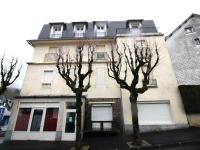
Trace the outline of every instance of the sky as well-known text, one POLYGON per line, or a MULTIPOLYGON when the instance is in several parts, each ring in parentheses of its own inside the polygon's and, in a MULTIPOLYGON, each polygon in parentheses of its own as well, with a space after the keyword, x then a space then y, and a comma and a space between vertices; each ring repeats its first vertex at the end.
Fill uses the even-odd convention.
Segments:
POLYGON ((200 0, 1 0, 0 3, 0 57, 4 52, 6 55, 8 60, 12 57, 17 57, 23 65, 23 69, 20 78, 15 82, 14 86, 21 87, 25 73, 27 67, 26 62, 30 62, 34 49, 26 41, 32 39, 37 39, 38 36, 42 28, 43 24, 46 24, 50 22, 62 22, 85 21, 96 21, 100 20, 115 21, 119 21, 131 19, 139 19, 154 20, 154 21, 160 33, 161 31, 166 36, 171 32, 190 15, 194 13, 200 14, 200 0))

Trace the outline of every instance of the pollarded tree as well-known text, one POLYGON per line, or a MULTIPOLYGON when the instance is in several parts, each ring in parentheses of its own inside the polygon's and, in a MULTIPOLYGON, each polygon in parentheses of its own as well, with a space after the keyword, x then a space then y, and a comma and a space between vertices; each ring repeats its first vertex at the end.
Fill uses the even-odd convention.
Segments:
POLYGON ((9 63, 6 63, 5 60, 5 55, 3 55, 0 61, 1 61, 0 68, 0 78, 1 76, 0 80, 1 84, 0 82, 0 95, 4 93, 9 85, 13 84, 16 80, 19 77, 22 66, 22 64, 18 69, 17 67, 18 63, 18 59, 13 57, 9 63))
POLYGON ((142 94, 146 91, 148 90, 148 85, 151 73, 157 65, 159 61, 159 53, 158 51, 159 49, 156 43, 152 44, 148 43, 149 42, 144 43, 144 42, 139 43, 133 42, 133 47, 130 48, 127 44, 123 43, 121 50, 118 45, 116 47, 112 47, 110 54, 108 55, 109 61, 108 65, 107 63, 108 76, 116 80, 116 81, 120 86, 123 89, 128 90, 130 94, 129 98, 131 106, 132 117, 133 139, 133 145, 140 145, 141 143, 139 127, 138 118, 138 110, 137 106, 138 94, 142 94), (127 77, 131 78, 128 82, 127 77), (141 86, 139 88, 140 82, 142 82, 141 86))
POLYGON ((66 83, 70 88, 76 96, 76 117, 77 115, 76 122, 77 120, 76 127, 76 149, 79 150, 81 147, 81 123, 82 117, 81 113, 82 99, 83 92, 87 92, 90 87, 90 78, 93 71, 92 68, 94 52, 95 47, 90 44, 87 45, 82 45, 78 48, 76 52, 75 59, 73 59, 73 54, 68 53, 64 56, 61 51, 59 52, 57 62, 57 68, 59 73, 66 83), (83 57, 87 57, 87 61, 83 62, 83 57), (85 80, 88 81, 87 84, 84 84, 85 80), (84 69, 86 66, 87 66, 87 68, 85 72, 84 69), (82 56, 86 54, 88 56, 82 56))

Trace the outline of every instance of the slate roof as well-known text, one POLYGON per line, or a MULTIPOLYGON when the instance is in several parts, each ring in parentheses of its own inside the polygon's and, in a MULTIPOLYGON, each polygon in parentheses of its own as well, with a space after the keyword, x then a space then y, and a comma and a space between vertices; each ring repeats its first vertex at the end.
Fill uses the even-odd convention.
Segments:
POLYGON ((198 14, 193 13, 185 20, 176 28, 167 36, 166 35, 165 40, 167 40, 172 36, 173 36, 174 33, 180 29, 183 25, 187 23, 187 21, 191 19, 193 17, 199 17, 200 19, 200 15, 198 14))
MULTIPOLYGON (((107 33, 105 37, 115 37, 118 30, 123 29, 125 33, 127 28, 128 29, 127 25, 127 21, 105 21, 107 24, 107 33)), ((69 23, 59 22, 64 25, 64 29, 62 35, 62 37, 58 39, 73 39, 75 38, 73 30, 73 26, 74 22, 70 23, 69 23)), ((142 25, 141 32, 144 33, 157 33, 157 30, 153 20, 142 20, 142 25)), ((45 24, 42 29, 39 35, 38 40, 43 40, 50 39, 50 33, 51 25, 60 24, 55 22, 56 23, 53 23, 45 24)), ((93 22, 82 22, 87 24, 87 27, 84 38, 92 39, 93 38, 98 38, 95 33, 94 30, 94 25, 95 21, 93 22)))

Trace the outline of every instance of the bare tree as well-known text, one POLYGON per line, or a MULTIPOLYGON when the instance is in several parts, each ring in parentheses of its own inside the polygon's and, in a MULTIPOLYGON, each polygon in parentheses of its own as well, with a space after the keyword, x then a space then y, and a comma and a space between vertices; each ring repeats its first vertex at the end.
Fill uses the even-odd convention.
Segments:
POLYGON ((0 64, 1 62, 0 71, 1 80, 0 91, 0 95, 4 93, 9 85, 13 84, 16 80, 19 77, 22 66, 22 64, 17 70, 18 60, 18 59, 13 57, 9 63, 7 65, 5 62, 5 55, 3 55, 0 61, 1 61, 0 64))
POLYGON ((57 63, 57 67, 58 71, 61 76, 66 82, 67 86, 69 86, 71 90, 75 93, 76 97, 76 114, 77 118, 76 131, 76 149, 79 150, 81 147, 81 115, 82 98, 83 92, 87 92, 87 91, 90 87, 90 81, 91 73, 93 72, 92 67, 93 62, 94 46, 93 46, 90 44, 89 43, 87 50, 87 56, 88 58, 86 62, 83 61, 83 55, 85 46, 83 45, 77 50, 76 55, 74 60, 73 58, 68 52, 65 57, 67 58, 64 58, 64 55, 60 52, 58 56, 57 63), (84 62, 86 66, 87 64, 87 72, 86 70, 84 74, 83 72, 84 62), (84 85, 84 80, 85 80, 88 79, 88 81, 86 85, 84 85))
POLYGON ((108 56, 109 60, 109 64, 108 62, 107 67, 108 76, 116 80, 116 81, 120 86, 123 89, 128 90, 130 94, 129 98, 131 105, 132 118, 133 138, 133 145, 140 145, 141 143, 139 127, 138 118, 138 113, 137 104, 138 94, 141 94, 148 90, 148 86, 150 74, 154 69, 157 65, 159 61, 159 56, 158 49, 159 51, 157 44, 149 45, 151 44, 146 42, 146 43, 140 42, 142 43, 134 43, 134 46, 131 48, 126 44, 124 42, 121 50, 118 45, 115 47, 112 46, 110 55, 108 56), (127 81, 127 77, 129 77, 132 76, 131 81, 127 81), (138 87, 140 82, 142 82, 141 87, 138 87))

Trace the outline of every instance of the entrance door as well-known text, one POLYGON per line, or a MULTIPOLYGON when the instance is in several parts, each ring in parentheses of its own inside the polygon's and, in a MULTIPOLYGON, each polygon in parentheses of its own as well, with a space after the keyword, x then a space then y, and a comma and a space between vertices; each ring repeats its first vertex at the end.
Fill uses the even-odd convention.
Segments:
POLYGON ((75 141, 76 139, 76 109, 70 109, 66 110, 66 111, 64 115, 63 125, 62 136, 62 140, 67 141, 75 141))

